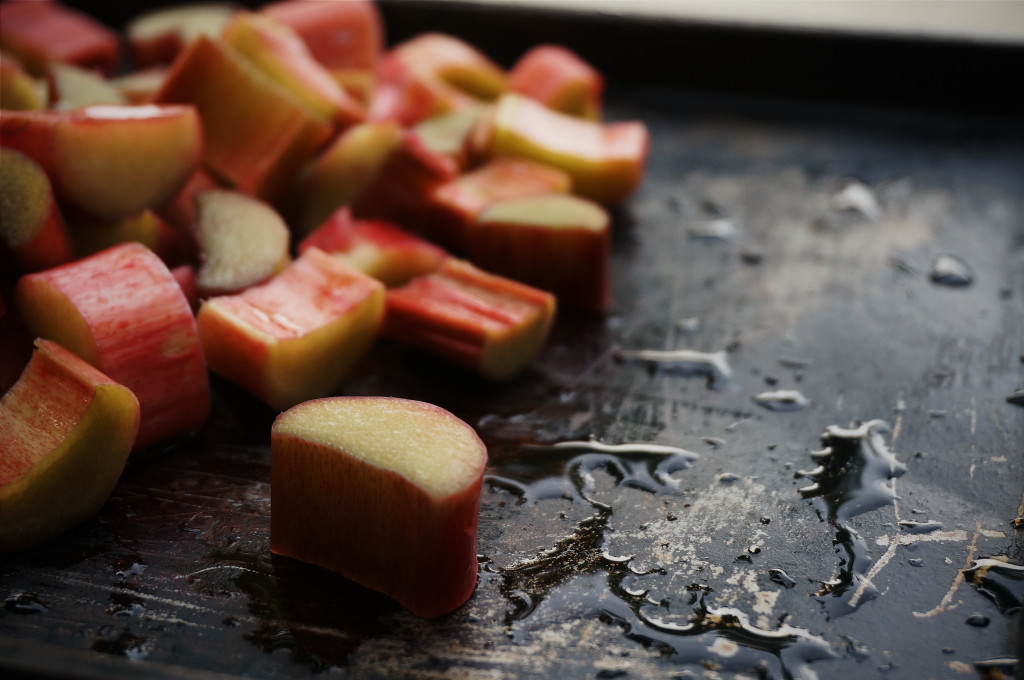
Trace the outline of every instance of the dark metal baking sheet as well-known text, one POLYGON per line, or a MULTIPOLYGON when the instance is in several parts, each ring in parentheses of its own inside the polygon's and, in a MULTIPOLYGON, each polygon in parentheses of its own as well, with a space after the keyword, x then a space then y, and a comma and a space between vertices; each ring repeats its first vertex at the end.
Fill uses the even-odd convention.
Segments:
POLYGON ((609 88, 609 117, 643 119, 653 134, 649 172, 639 192, 615 213, 614 308, 606 319, 563 313, 551 342, 523 376, 498 387, 398 347, 381 343, 343 393, 399 395, 438 403, 473 424, 489 444, 491 461, 480 514, 480 584, 468 605, 441 619, 422 622, 381 596, 302 563, 268 554, 270 410, 229 385, 216 380, 214 417, 193 439, 134 457, 111 500, 96 518, 51 544, 0 561, 0 669, 44 677, 657 678, 971 678, 996 669, 1010 677, 1019 629, 1024 531, 1012 521, 1024 514, 1024 409, 1005 399, 1024 383, 1024 137, 1018 119, 828 103, 818 100, 699 93, 675 85, 614 81, 609 88), (722 351, 732 375, 715 380, 695 366, 658 366, 628 357, 629 350, 722 351), (544 445, 590 438, 606 443, 672 446, 698 455, 550 448, 544 445), (956 255, 973 273, 970 285, 950 286, 932 280, 933 263, 942 255, 956 255), (875 455, 825 431, 878 419, 875 455), (752 399, 771 390, 799 390, 811 403, 798 411, 772 411, 752 399), (857 512, 844 498, 874 498, 857 512), (811 457, 829 443, 835 458, 811 457), (988 571, 966 571, 981 558, 988 571))

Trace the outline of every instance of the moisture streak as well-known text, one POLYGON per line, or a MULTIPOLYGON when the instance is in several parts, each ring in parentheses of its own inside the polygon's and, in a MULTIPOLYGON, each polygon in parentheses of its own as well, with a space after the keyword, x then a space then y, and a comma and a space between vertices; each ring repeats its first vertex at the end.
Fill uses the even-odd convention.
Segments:
POLYGON ((835 530, 835 542, 839 558, 839 571, 836 577, 824 583, 818 595, 832 597, 825 601, 826 608, 834 618, 853 612, 862 603, 876 596, 877 592, 866 579, 872 563, 866 542, 846 521, 858 515, 894 503, 895 492, 889 481, 907 472, 887 446, 883 436, 891 431, 882 420, 872 420, 852 429, 829 426, 822 437, 823 449, 810 455, 820 464, 814 470, 798 473, 797 477, 810 477, 814 483, 799 490, 803 497, 811 499, 820 516, 835 530), (854 604, 852 597, 858 590, 862 593, 854 604))
POLYGON ((619 350, 616 355, 619 359, 643 361, 659 366, 672 372, 676 372, 686 377, 705 377, 709 388, 717 389, 723 386, 731 379, 733 372, 727 361, 726 351, 707 352, 685 349, 679 350, 619 350))

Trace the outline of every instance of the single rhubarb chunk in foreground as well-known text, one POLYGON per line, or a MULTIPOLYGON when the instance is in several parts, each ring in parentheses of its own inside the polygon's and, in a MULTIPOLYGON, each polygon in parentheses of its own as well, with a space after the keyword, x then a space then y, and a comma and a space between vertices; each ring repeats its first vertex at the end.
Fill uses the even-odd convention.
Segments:
POLYGON ((239 295, 215 297, 202 303, 197 319, 200 336, 211 370, 239 384, 277 410, 283 410, 303 401, 329 395, 365 355, 376 336, 384 313, 384 287, 380 282, 352 269, 314 247, 306 252, 280 274, 264 285, 251 288, 239 295))
POLYGON ((50 176, 57 196, 93 216, 114 219, 136 214, 147 208, 155 208, 171 198, 180 188, 197 166, 202 153, 202 133, 196 109, 189 106, 128 106, 98 105, 66 112, 4 112, 0 118, 0 137, 4 146, 17 149, 34 158, 50 176))
POLYGON ((340 397, 307 401, 279 415, 271 431, 271 551, 325 567, 371 589, 386 593, 420 617, 431 618, 453 611, 469 599, 475 586, 477 571, 476 542, 480 495, 487 454, 486 447, 471 427, 446 410, 424 402, 382 397, 340 397))
POLYGON ((559 302, 598 312, 605 312, 610 302, 610 217, 599 204, 569 195, 554 194, 520 198, 494 203, 482 211, 471 233, 470 257, 474 263, 488 270, 555 293, 559 302))
POLYGON ((540 45, 531 49, 516 62, 509 73, 508 90, 527 96, 558 112, 598 121, 601 116, 601 100, 604 88, 603 78, 599 72, 570 50, 557 45, 540 45))
POLYGON ((154 97, 155 102, 191 104, 198 110, 202 123, 204 146, 203 162, 216 176, 242 191, 272 202, 278 199, 299 169, 332 134, 332 126, 308 110, 289 92, 264 74, 233 49, 201 35, 173 63, 161 89, 154 97))
POLYGON ((197 213, 195 231, 200 257, 196 283, 201 297, 236 293, 267 280, 285 268, 290 261, 289 248, 289 232, 286 224, 274 209, 261 201, 239 192, 228 190, 209 190, 196 196, 197 213))
POLYGON ((431 217, 420 226, 426 237, 457 252, 465 253, 469 245, 470 233, 477 217, 484 208, 493 202, 540 194, 568 193, 571 188, 571 180, 568 174, 558 169, 531 161, 512 157, 498 157, 467 173, 463 174, 440 186, 433 192, 430 202, 431 217))
POLYGON ((558 113, 533 100, 518 94, 505 94, 474 131, 471 142, 474 152, 484 157, 511 155, 526 158, 562 169, 572 176, 574 193, 605 205, 614 205, 629 195, 641 180, 648 150, 648 133, 645 125, 636 121, 604 124, 558 113))
POLYGON ((47 340, 36 340, 36 349, 20 378, 0 400, 0 553, 25 549, 56 536, 88 519, 102 506, 117 483, 134 442, 140 421, 139 403, 134 394, 58 344, 47 340))
POLYGON ((31 158, 13 149, 0 147, 0 235, 3 243, 11 252, 21 271, 30 272, 57 266, 73 259, 70 237, 54 197, 50 181, 42 167, 31 158))
POLYGON ((47 65, 54 62, 70 63, 108 73, 114 69, 118 55, 118 37, 115 32, 87 15, 69 8, 55 1, 22 2, 0 3, 0 47, 18 57, 30 71, 39 74, 43 73, 47 65))
POLYGON ((548 336, 556 310, 555 297, 551 294, 497 275, 487 273, 463 261, 448 258, 437 273, 414 279, 405 286, 388 291, 384 332, 387 337, 470 369, 492 380, 511 378, 529 363, 548 336))
POLYGON ((390 287, 403 285, 413 278, 431 273, 439 268, 448 255, 443 249, 410 233, 391 223, 383 220, 354 220, 348 208, 342 208, 333 215, 298 245, 299 254, 316 247, 390 287))
POLYGON ((16 287, 17 304, 32 335, 54 340, 136 394, 141 408, 141 422, 135 448, 140 449, 200 427, 210 409, 210 390, 205 361, 191 309, 179 285, 162 260, 139 243, 126 243, 80 260, 22 277, 16 287))
POLYGON ((231 15, 237 8, 233 3, 210 2, 161 7, 145 13, 131 20, 125 29, 135 65, 141 67, 170 63, 176 56, 201 35, 212 37, 218 36, 231 15))

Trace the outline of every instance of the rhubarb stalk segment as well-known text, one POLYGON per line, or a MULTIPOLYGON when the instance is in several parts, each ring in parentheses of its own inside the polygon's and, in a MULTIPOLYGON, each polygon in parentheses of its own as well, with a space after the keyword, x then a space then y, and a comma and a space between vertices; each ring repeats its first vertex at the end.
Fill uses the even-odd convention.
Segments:
POLYGON ((325 567, 372 589, 386 593, 418 615, 429 618, 449 612, 463 604, 473 593, 477 573, 476 536, 482 478, 487 459, 486 448, 471 427, 444 409, 421 402, 385 397, 336 397, 305 402, 279 415, 272 429, 271 514, 271 551, 325 567))

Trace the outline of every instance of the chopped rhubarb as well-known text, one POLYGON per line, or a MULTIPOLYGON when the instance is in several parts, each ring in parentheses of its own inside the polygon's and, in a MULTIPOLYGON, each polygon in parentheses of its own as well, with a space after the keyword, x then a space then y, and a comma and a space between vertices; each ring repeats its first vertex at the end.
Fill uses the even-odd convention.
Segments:
POLYGON ((87 15, 69 8, 55 1, 16 2, 0 3, 0 47, 21 59, 27 69, 37 74, 43 73, 47 65, 54 62, 70 63, 87 68, 97 69, 106 73, 113 71, 118 59, 118 37, 115 32, 87 15))
POLYGON ((457 252, 465 253, 469 244, 470 232, 479 213, 493 202, 533 195, 570 192, 571 180, 568 174, 555 168, 531 161, 510 157, 499 157, 438 187, 429 200, 430 218, 421 221, 420 227, 426 237, 457 252))
POLYGON ((5 247, 9 248, 20 270, 24 272, 39 271, 70 261, 73 257, 69 233, 53 194, 50 181, 42 167, 28 156, 9 148, 0 148, 0 236, 5 247))
POLYGON ((487 273, 465 262, 449 258, 435 274, 414 279, 405 286, 388 291, 384 331, 386 336, 475 371, 492 380, 503 380, 516 374, 528 364, 546 339, 552 325, 556 308, 555 297, 551 294, 506 278, 487 273))
POLYGON ((215 297, 204 302, 198 314, 198 327, 211 370, 241 385, 275 409, 282 410, 306 400, 329 395, 353 369, 375 339, 384 311, 384 288, 381 283, 349 267, 316 248, 308 250, 280 274, 264 285, 251 288, 239 295, 215 297))
POLYGON ((531 49, 518 60, 509 73, 508 90, 527 96, 558 112, 599 121, 601 115, 601 100, 604 87, 603 78, 599 72, 570 50, 557 45, 541 45, 531 49))
POLYGON ((646 127, 641 122, 620 122, 605 125, 556 112, 535 101, 517 94, 507 94, 500 99, 493 110, 478 126, 473 135, 472 144, 475 152, 485 157, 504 155, 520 156, 560 168, 572 176, 574 193, 606 205, 614 205, 630 194, 641 180, 648 149, 648 135, 646 127))
POLYGON ((341 260, 350 266, 380 281, 389 287, 404 285, 412 278, 428 274, 438 269, 448 256, 443 249, 408 232, 389 222, 381 220, 354 220, 346 207, 338 211, 299 244, 300 254, 315 246, 341 260))
POLYGON ((0 400, 0 553, 21 550, 56 536, 90 518, 108 498, 120 476, 138 431, 140 419, 139 402, 134 394, 58 344, 47 340, 36 340, 36 349, 20 378, 0 400))
POLYGON ((198 428, 205 421, 211 402, 206 365, 190 306, 172 273, 156 255, 138 243, 125 243, 92 256, 48 270, 22 276, 16 290, 18 306, 32 334, 54 340, 134 392, 139 400, 143 414, 135 449, 140 449, 198 428))

